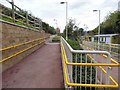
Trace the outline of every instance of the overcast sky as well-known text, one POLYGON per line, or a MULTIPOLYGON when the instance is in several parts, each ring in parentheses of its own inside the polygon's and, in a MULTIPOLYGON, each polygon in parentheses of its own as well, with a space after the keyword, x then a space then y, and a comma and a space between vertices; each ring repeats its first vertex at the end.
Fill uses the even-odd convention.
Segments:
MULTIPOLYGON (((101 10, 101 22, 105 20, 105 16, 109 14, 111 12, 113 12, 118 9, 118 1, 120 1, 120 0, 18 0, 14 0, 15 4, 21 8, 25 10, 26 10, 31 13, 37 17, 41 18, 42 20, 43 21, 48 23, 56 28, 56 23, 54 19, 58 20, 57 21, 57 26, 61 29, 61 33, 62 32, 66 24, 66 16, 65 12, 66 5, 64 4, 60 4, 60 2, 65 1, 65 2, 67 1, 68 3, 68 19, 74 19, 76 23, 79 27, 85 28, 84 24, 86 24, 88 28, 87 29, 87 30, 91 30, 95 28, 99 23, 98 22, 98 12, 93 12, 94 9, 101 10)), ((0 2, 6 6, 10 7, 10 5, 5 1, 7 0, 0 0, 0 2)))

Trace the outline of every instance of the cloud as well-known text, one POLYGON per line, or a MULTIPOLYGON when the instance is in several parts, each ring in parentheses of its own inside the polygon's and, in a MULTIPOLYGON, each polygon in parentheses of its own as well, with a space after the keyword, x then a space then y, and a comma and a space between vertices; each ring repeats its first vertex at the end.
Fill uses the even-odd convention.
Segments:
MULTIPOLYGON (((118 7, 118 1, 120 0, 96 0, 98 1, 94 0, 62 0, 63 1, 67 1, 68 3, 68 16, 69 20, 71 18, 76 19, 76 23, 80 23, 79 27, 84 27, 84 23, 85 25, 86 23, 89 28, 89 30, 91 30, 95 28, 98 24, 98 12, 93 12, 93 9, 97 9, 101 10, 101 22, 103 21, 106 15, 110 12, 114 12, 118 7)), ((65 8, 66 8, 65 4, 62 5, 60 4, 61 0, 18 0, 14 0, 16 5, 23 9, 23 10, 27 10, 27 11, 32 13, 34 15, 40 18, 44 21, 55 27, 56 27, 56 25, 54 19, 57 19, 58 26, 59 26, 62 32, 66 24, 66 19, 65 12, 66 14, 65 8)), ((5 0, 1 0, 0 3, 1 3, 9 7, 11 7, 5 0)))
POLYGON ((71 9, 76 9, 86 6, 84 5, 88 5, 88 3, 84 1, 81 2, 80 0, 79 2, 75 2, 72 4, 71 5, 69 9, 73 10, 71 9))

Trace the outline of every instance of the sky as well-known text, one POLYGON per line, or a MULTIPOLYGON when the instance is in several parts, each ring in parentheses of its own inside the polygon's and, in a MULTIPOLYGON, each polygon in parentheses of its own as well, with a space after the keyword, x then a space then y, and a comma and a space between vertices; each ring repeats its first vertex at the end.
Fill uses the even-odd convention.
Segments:
MULTIPOLYGON (((118 3, 120 0, 14 0, 15 5, 16 5, 24 10, 28 11, 28 12, 33 14, 33 15, 42 19, 42 21, 43 21, 49 24, 49 25, 55 27, 53 28, 59 27, 61 31, 62 32, 66 24, 66 4, 60 4, 60 2, 68 2, 68 20, 71 19, 73 19, 75 22, 78 27, 79 25, 79 28, 84 28, 86 31, 91 30, 92 30, 99 25, 99 12, 93 12, 93 10, 100 10, 100 22, 102 22, 104 21, 106 16, 110 14, 110 12, 113 12, 118 9, 118 3)), ((6 6, 11 7, 9 3, 4 0, 0 0, 0 3, 4 4, 6 6)), ((8 0, 10 1, 12 0, 8 0)))

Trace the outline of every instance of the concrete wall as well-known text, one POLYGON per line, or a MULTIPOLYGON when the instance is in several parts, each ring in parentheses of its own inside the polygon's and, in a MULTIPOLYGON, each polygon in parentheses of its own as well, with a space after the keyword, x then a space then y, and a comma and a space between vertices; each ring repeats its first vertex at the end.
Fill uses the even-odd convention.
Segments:
MULTIPOLYGON (((0 33, 2 36, 0 43, 2 44, 2 48, 4 48, 18 44, 29 41, 34 40, 38 38, 43 38, 45 36, 49 36, 43 32, 39 32, 37 31, 31 30, 25 27, 23 27, 9 23, 8 22, 0 21, 1 25, 0 29, 1 27, 0 33)), ((43 42, 42 44, 35 47, 17 56, 3 62, 2 63, 2 71, 4 71, 11 67, 20 61, 28 55, 35 51, 36 50, 41 46, 45 44, 43 42)), ((16 48, 9 49, 4 51, 2 51, 2 59, 6 58, 11 55, 22 50, 31 46, 32 45, 39 43, 41 41, 35 41, 37 42, 32 42, 32 43, 20 46, 16 48)))

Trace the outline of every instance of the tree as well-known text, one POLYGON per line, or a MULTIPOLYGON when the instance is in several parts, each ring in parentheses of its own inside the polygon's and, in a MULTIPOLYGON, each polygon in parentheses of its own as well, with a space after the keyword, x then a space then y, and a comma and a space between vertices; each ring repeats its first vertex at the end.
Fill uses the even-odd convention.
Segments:
POLYGON ((42 25, 43 29, 46 33, 55 34, 56 34, 56 32, 54 28, 55 27, 49 26, 49 24, 45 22, 42 22, 42 25))
MULTIPOLYGON (((81 38, 79 37, 83 35, 83 28, 79 28, 75 23, 74 20, 70 19, 68 25, 67 26, 67 30, 68 34, 67 32, 68 36, 68 39, 72 39, 77 40, 75 39, 81 38)), ((64 33, 64 37, 66 34, 66 28, 65 26, 64 33)))
MULTIPOLYGON (((31 26, 35 23, 39 23, 40 18, 34 16, 32 13, 26 13, 28 12, 25 10, 23 10, 19 8, 20 9, 15 9, 15 13, 16 12, 19 14, 21 15, 19 15, 15 14, 15 19, 23 22, 26 23, 26 19, 24 18, 23 17, 26 17, 27 14, 28 14, 28 19, 30 20, 29 22, 30 27, 31 26), (35 21, 34 22, 32 22, 30 22, 31 21, 35 21), (21 16, 23 16, 22 18, 21 16), (35 19, 37 20, 34 20, 35 19)), ((2 14, 7 15, 5 16, 1 16, 3 17, 1 19, 6 21, 13 22, 12 19, 10 19, 6 17, 7 16, 12 17, 12 9, 4 6, 5 5, 0 4, 0 9, 2 14)), ((48 23, 44 22, 42 22, 42 25, 43 29, 46 33, 55 34, 56 32, 54 28, 55 27, 50 26, 48 23)), ((35 25, 38 27, 39 27, 39 25, 35 25)), ((14 23, 17 23, 18 25, 17 21, 14 23)), ((20 21, 19 23, 21 25, 20 21)), ((23 23, 22 25, 24 25, 23 23)))
MULTIPOLYGON (((74 24, 72 19, 70 19, 68 24, 67 25, 67 33, 68 39, 69 39, 73 38, 72 31, 73 33, 73 28, 74 24)), ((64 38, 66 34, 66 27, 65 27, 64 32, 63 31, 64 34, 64 38)))
MULTIPOLYGON (((100 24, 101 28, 101 32, 99 33, 104 34, 111 34, 120 33, 120 11, 116 11, 112 13, 110 13, 110 14, 106 16, 105 20, 100 24)), ((91 31, 93 34, 97 34, 98 30, 98 26, 93 30, 91 31)))

